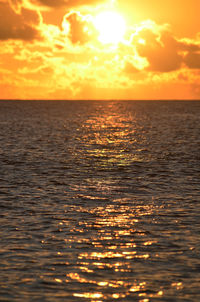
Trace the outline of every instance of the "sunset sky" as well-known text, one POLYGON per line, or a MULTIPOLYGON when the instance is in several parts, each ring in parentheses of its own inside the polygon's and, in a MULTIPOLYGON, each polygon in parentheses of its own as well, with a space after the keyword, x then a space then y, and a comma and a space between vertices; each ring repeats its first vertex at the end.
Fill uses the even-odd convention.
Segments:
POLYGON ((181 0, 106 0, 0 0, 0 99, 200 99, 200 0, 185 1, 181 0))

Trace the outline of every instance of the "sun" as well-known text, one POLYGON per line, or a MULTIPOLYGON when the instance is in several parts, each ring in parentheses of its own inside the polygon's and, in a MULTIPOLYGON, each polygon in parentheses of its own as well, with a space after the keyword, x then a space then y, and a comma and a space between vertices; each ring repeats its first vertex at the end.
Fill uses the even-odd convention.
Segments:
POLYGON ((117 44, 120 42, 122 42, 126 31, 126 24, 124 18, 118 13, 114 11, 105 11, 100 13, 95 17, 93 22, 95 27, 99 33, 99 37, 98 38, 101 43, 106 44, 117 44))

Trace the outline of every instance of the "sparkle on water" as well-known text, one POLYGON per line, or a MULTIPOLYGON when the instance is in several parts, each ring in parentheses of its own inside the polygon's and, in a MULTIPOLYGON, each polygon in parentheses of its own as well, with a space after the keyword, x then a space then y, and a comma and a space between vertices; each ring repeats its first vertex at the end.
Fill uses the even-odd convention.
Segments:
POLYGON ((200 102, 40 102, 0 102, 1 178, 0 207, 1 234, 0 251, 1 256, 0 293, 1 301, 86 301, 90 302, 117 301, 199 301, 200 262, 199 225, 200 214, 199 160, 200 102))

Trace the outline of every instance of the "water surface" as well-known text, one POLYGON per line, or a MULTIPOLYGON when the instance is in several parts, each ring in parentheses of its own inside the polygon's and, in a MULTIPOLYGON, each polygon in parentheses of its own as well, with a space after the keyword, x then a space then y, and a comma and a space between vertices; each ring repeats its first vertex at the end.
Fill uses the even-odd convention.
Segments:
POLYGON ((200 301, 200 223, 200 102, 134 101, 117 102, 111 101, 106 102, 18 101, 0 101, 0 108, 0 248, 0 301, 86 301, 90 302, 117 301, 200 301))

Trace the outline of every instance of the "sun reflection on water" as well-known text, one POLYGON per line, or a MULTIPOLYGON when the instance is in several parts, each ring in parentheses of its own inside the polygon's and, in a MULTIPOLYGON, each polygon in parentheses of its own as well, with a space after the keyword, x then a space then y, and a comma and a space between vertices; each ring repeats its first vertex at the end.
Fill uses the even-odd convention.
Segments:
MULTIPOLYGON (((148 269, 159 257, 156 247, 159 241, 150 233, 149 225, 153 226, 156 209, 154 201, 142 202, 135 197, 135 181, 133 170, 135 166, 137 172, 137 164, 141 182, 142 176, 139 163, 143 161, 148 161, 148 156, 140 145, 141 136, 136 135, 133 117, 123 113, 123 107, 120 112, 113 102, 110 106, 99 106, 99 113, 88 117, 83 124, 83 134, 80 138, 81 149, 79 153, 83 153, 82 162, 77 162, 86 168, 85 178, 80 183, 70 187, 75 195, 70 209, 66 204, 66 213, 69 213, 69 220, 64 219, 58 223, 59 229, 65 231, 68 235, 63 239, 69 251, 66 264, 68 268, 65 277, 54 279, 59 284, 68 284, 73 292, 73 297, 79 299, 86 299, 91 302, 113 301, 127 299, 131 301, 148 302, 153 298, 162 299, 164 292, 162 284, 156 285, 156 291, 151 289, 155 286, 152 282, 152 273, 148 273, 148 269), (127 139, 131 143, 127 149, 127 139), (126 178, 126 186, 123 184, 126 178), (127 182, 129 186, 127 191, 127 182)), ((182 288, 182 283, 173 283, 169 286, 178 290, 182 288)), ((157 278, 159 281, 159 272, 153 271, 157 278)))
POLYGON ((95 299, 98 298, 96 299, 101 298, 104 296, 100 293, 81 293, 83 294, 74 293, 74 297, 87 298, 95 299))
MULTIPOLYGON (((147 261, 151 257, 147 249, 157 242, 146 238, 146 233, 138 228, 138 224, 144 215, 148 216, 154 211, 153 207, 148 206, 124 205, 119 198, 115 203, 96 207, 92 206, 86 210, 84 207, 76 206, 76 212, 87 212, 87 217, 81 221, 78 221, 72 230, 72 235, 65 239, 66 244, 72 245, 79 243, 82 247, 77 255, 76 272, 71 272, 66 275, 67 279, 64 281, 70 284, 74 282, 91 286, 95 291, 88 292, 88 291, 75 292, 73 297, 84 298, 90 301, 120 300, 126 297, 138 297, 139 301, 145 301, 152 297, 157 297, 161 296, 161 291, 153 294, 147 293, 148 286, 147 282, 142 282, 138 283, 134 277, 134 266, 147 261)), ((62 226, 68 226, 63 219, 62 226)), ((58 278, 56 282, 62 282, 58 278)))
POLYGON ((130 130, 129 123, 132 122, 132 117, 125 114, 116 107, 114 102, 108 106, 100 106, 99 110, 101 114, 89 118, 84 124, 84 128, 89 130, 90 135, 88 137, 88 133, 82 138, 84 143, 87 148, 86 152, 91 156, 96 159, 96 163, 100 167, 108 167, 111 165, 124 166, 128 162, 132 160, 136 160, 137 158, 136 154, 131 153, 129 155, 129 151, 127 148, 126 140, 128 139, 135 140, 134 135, 135 130, 133 126, 131 132, 130 130))
MULTIPOLYGON (((2 168, 0 197, 1 205, 1 249, 0 300, 9 301, 86 301, 90 302, 137 301, 165 301, 198 299, 199 291, 199 276, 198 271, 200 246, 198 240, 199 226, 198 207, 199 203, 198 170, 199 115, 194 105, 180 106, 180 102, 173 102, 173 106, 165 102, 97 102, 53 102, 37 105, 35 101, 24 111, 17 102, 17 111, 22 110, 21 123, 11 114, 5 127, 2 139, 6 141, 7 147, 1 144, 4 151, 1 155, 2 168), (9 123, 13 118, 13 127, 9 123)), ((9 112, 14 112, 13 108, 8 104, 9 112)))

